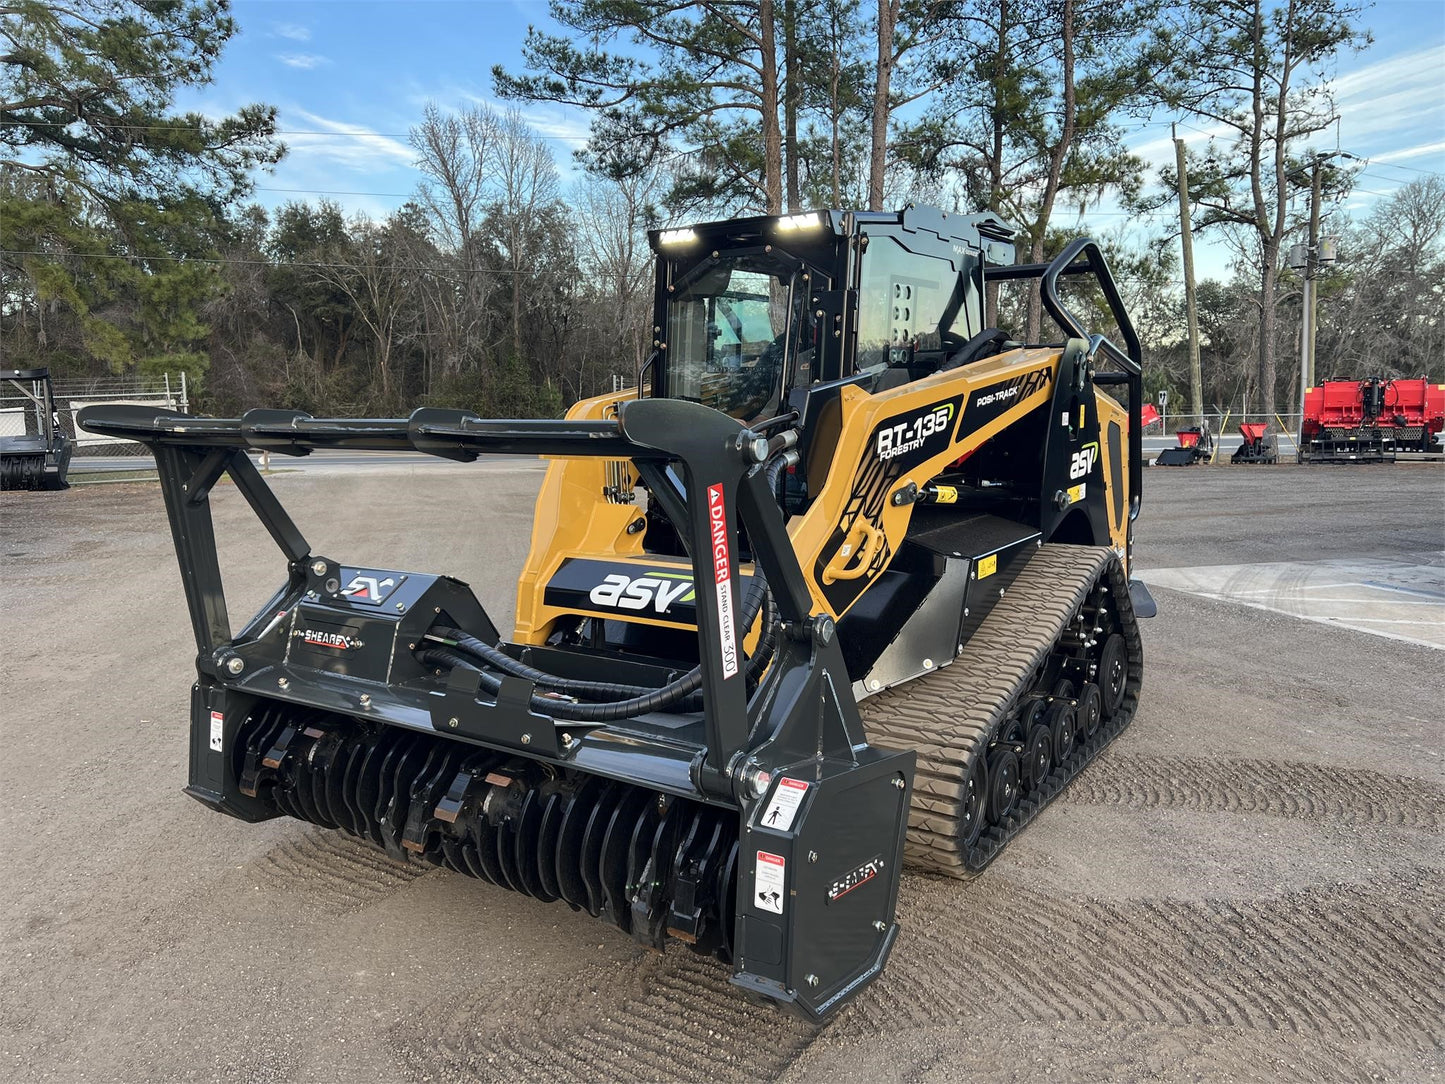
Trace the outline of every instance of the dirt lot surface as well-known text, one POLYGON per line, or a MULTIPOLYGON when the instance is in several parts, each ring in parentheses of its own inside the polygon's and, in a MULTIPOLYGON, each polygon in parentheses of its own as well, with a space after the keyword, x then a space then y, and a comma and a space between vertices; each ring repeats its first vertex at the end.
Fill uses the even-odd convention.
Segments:
MULTIPOLYGON (((981 876, 966 884, 911 875, 903 882, 900 943, 883 977, 821 1032, 734 996, 724 968, 678 951, 651 955, 596 920, 444 872, 410 868, 338 835, 284 819, 253 826, 216 815, 182 795, 193 646, 158 490, 122 484, 0 496, 0 839, 0 1078, 19 1081, 922 1080, 1431 1080, 1445 1078, 1445 889, 1441 826, 1445 821, 1445 655, 1432 648, 1176 590, 1156 589, 1161 615, 1145 625, 1146 687, 1135 723, 981 876)), ((1445 540, 1445 473, 1436 467, 1151 470, 1137 569, 1392 558, 1438 569, 1445 540)), ((449 571, 470 580, 504 628, 511 618, 513 578, 526 549, 536 465, 279 475, 275 485, 318 551, 359 563, 449 571)), ((279 559, 233 490, 219 489, 214 500, 234 614, 251 613, 281 578, 279 559)))

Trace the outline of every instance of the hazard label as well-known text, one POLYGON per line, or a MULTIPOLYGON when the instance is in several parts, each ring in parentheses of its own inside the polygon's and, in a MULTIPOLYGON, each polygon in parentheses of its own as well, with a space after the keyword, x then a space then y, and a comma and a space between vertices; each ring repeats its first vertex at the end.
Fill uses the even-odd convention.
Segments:
POLYGON ((804 796, 807 792, 809 784, 803 781, 784 777, 779 780, 772 797, 761 819, 761 824, 766 827, 786 831, 791 829, 804 796))
POLYGON ((758 909, 781 915, 784 909, 785 873, 785 859, 781 856, 758 850, 756 857, 754 892, 754 904, 758 909))
POLYGON ((212 711, 210 715, 210 723, 209 746, 210 750, 218 752, 222 751, 224 716, 222 712, 212 711))

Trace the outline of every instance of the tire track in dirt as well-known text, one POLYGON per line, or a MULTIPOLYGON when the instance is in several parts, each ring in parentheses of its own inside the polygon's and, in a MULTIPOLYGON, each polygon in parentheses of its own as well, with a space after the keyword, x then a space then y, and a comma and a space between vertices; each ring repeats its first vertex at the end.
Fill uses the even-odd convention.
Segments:
POLYGON ((1251 813, 1293 819, 1429 829, 1445 825, 1445 790, 1419 779, 1396 777, 1365 769, 1331 767, 1304 763, 1251 760, 1210 760, 1179 757, 1139 757, 1127 755, 1103 755, 1074 781, 1060 800, 1065 803, 1088 805, 1123 805, 1133 809, 1180 809, 1204 813, 1227 812, 1251 813))
POLYGON ((390 1036, 398 1059, 416 1079, 452 1081, 545 1079, 551 1082, 667 1079, 747 1082, 776 1079, 807 1046, 816 1030, 779 1012, 750 1003, 728 981, 729 967, 676 949, 665 954, 641 951, 635 964, 587 968, 561 988, 510 992, 501 1006, 495 989, 480 989, 454 1000, 436 1003, 390 1036), (540 1029, 518 1022, 540 1020, 540 1029))
POLYGON ((397 860, 371 845, 353 839, 337 831, 319 828, 310 828, 284 840, 253 863, 250 872, 256 882, 264 887, 301 895, 311 902, 340 913, 355 912, 432 871, 434 867, 397 860))
POLYGON ((1267 1030, 1363 1042, 1387 1038, 1421 1049, 1435 1048, 1445 1037, 1445 986, 1438 978, 1445 955, 1445 887, 1436 871, 1419 871, 1413 882, 1309 889, 1253 901, 1108 900, 1045 895, 990 879, 959 886, 936 879, 905 881, 904 934, 881 980, 861 996, 855 1011, 860 1025, 880 1033, 954 1023, 961 1006, 1005 1005, 1019 1021, 1062 1021, 1267 1030))
POLYGON ((1032 1084, 1045 1079, 1063 1084, 1096 1084, 1100 1081, 1230 1081, 1234 1084, 1329 1081, 1333 1084, 1374 1084, 1382 1079, 1407 1080, 1428 1079, 1430 1056, 1397 1058, 1387 1050, 1345 1046, 1320 1037, 1305 1047, 1293 1035, 1219 1028, 1178 1029, 1159 1025, 1074 1025, 1019 1023, 1002 1033, 974 1005, 957 1025, 897 1029, 881 1044, 876 1036, 831 1032, 793 1065, 782 1079, 787 1084, 837 1080, 858 1081, 896 1080, 942 1082, 984 1078, 994 1084, 1032 1084))

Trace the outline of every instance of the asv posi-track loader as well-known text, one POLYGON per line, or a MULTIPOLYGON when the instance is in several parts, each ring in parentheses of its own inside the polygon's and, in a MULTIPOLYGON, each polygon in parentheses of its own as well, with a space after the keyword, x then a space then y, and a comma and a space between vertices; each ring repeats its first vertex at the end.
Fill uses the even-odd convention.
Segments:
POLYGON ((737 220, 656 233, 655 349, 632 390, 577 403, 563 421, 493 421, 455 410, 420 409, 404 420, 324 419, 264 408, 224 421, 132 406, 87 408, 86 428, 154 448, 198 642, 188 793, 215 809, 251 821, 287 814, 370 841, 394 855, 447 868, 603 918, 648 947, 676 941, 730 963, 737 986, 815 1020, 828 1017, 880 973, 899 932, 894 909, 902 865, 962 875, 980 869, 1130 720, 1139 695, 1142 655, 1127 567, 1140 496, 1140 348, 1098 247, 1076 240, 1048 265, 1013 266, 1009 230, 996 220, 912 207, 898 213, 837 212, 737 220), (312 551, 247 457, 247 448, 297 455, 334 449, 406 449, 462 461, 500 452, 548 456, 512 636, 504 639, 465 584, 444 574, 359 567, 312 551), (228 473, 284 553, 289 576, 265 608, 233 633, 224 607, 207 494, 228 473), (1026 346, 984 323, 989 282, 1034 279, 1063 341, 1026 346), (1061 276, 1096 278, 1124 344, 1091 334, 1058 297, 1061 276))

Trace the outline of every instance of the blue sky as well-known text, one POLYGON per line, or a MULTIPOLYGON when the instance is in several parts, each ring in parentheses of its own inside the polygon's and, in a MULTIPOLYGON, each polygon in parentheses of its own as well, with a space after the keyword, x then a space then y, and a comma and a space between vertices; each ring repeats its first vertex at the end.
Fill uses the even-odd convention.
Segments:
MULTIPOLYGON (((449 109, 480 102, 495 104, 489 71, 494 63, 517 67, 528 23, 550 26, 545 0, 300 0, 233 0, 239 30, 217 68, 213 84, 194 92, 184 104, 211 113, 227 112, 254 100, 277 105, 289 156, 272 174, 259 177, 257 198, 267 206, 326 194, 349 209, 382 216, 413 193, 418 179, 405 135, 429 99, 449 109)), ((1340 59, 1334 87, 1341 114, 1339 146, 1368 160, 1347 209, 1360 216, 1382 195, 1429 172, 1445 172, 1445 4, 1438 0, 1380 0, 1363 19, 1376 41, 1367 51, 1340 59)), ((587 136, 587 117, 579 111, 544 105, 523 105, 523 114, 538 132, 550 139, 564 176, 571 172, 571 153, 587 136)), ((1172 161, 1168 116, 1130 135, 1133 149, 1153 163, 1172 161)), ((1204 238, 1196 249, 1201 277, 1224 274, 1229 256, 1224 245, 1204 238)), ((1102 232, 1125 224, 1117 206, 1105 205, 1083 219, 1082 230, 1102 232)), ((1201 149, 1209 132, 1192 120, 1180 134, 1201 149)))

